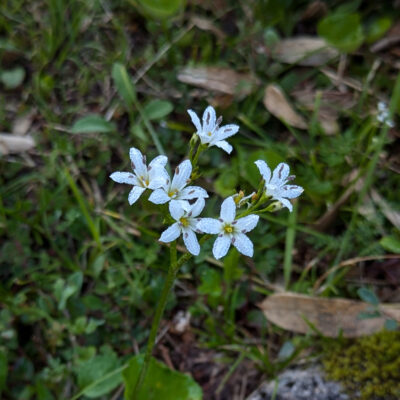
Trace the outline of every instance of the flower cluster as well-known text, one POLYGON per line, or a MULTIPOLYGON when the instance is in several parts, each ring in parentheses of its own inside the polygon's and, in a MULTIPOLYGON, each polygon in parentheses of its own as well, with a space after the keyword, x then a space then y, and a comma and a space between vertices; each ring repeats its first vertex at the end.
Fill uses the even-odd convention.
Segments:
POLYGON ((395 126, 393 120, 390 119, 389 111, 385 102, 380 101, 378 104, 378 109, 377 120, 382 123, 387 125, 389 128, 393 128, 395 126))
MULTIPOLYGON (((304 191, 301 186, 286 184, 295 178, 289 174, 289 166, 284 163, 279 164, 272 173, 265 161, 259 160, 255 162, 262 177, 258 193, 254 192, 245 197, 242 191, 225 199, 221 205, 219 218, 205 218, 199 217, 205 206, 205 199, 209 197, 207 191, 200 187, 191 185, 192 171, 197 160, 186 159, 177 166, 172 180, 165 167, 168 161, 167 156, 157 156, 146 166, 146 158, 137 148, 130 148, 130 155, 132 172, 115 172, 109 176, 116 182, 133 186, 128 196, 129 205, 133 205, 147 188, 152 191, 148 200, 155 204, 168 204, 170 219, 176 221, 161 233, 160 241, 167 243, 177 240, 181 236, 188 251, 193 255, 198 255, 200 251, 200 245, 196 234, 218 235, 213 245, 213 254, 216 259, 224 257, 232 244, 242 254, 251 257, 254 252, 252 242, 246 234, 255 228, 259 221, 259 214, 273 208, 261 208, 266 201, 273 200, 274 209, 285 207, 292 211, 293 207, 289 200, 298 197, 304 191), (241 212, 237 210, 247 203, 247 210, 241 212)), ((200 139, 200 146, 208 147, 216 146, 231 154, 232 146, 225 140, 238 132, 239 127, 233 124, 221 126, 222 117, 217 118, 214 108, 210 106, 203 112, 202 123, 196 113, 189 109, 188 112, 196 129, 195 135, 200 139)))

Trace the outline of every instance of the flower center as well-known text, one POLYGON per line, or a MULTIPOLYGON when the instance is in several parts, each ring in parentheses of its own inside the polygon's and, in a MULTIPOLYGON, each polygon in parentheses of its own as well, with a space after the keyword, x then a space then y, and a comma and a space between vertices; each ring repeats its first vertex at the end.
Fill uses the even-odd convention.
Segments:
POLYGON ((209 131, 207 134, 208 136, 212 136, 212 132, 209 131))
POLYGON ((141 183, 142 187, 147 187, 149 184, 149 179, 147 178, 145 178, 141 176, 138 178, 140 183, 141 183))
POLYGON ((168 193, 168 195, 171 199, 172 198, 177 194, 178 190, 174 189, 172 191, 171 189, 168 193))
POLYGON ((186 217, 181 217, 180 220, 181 225, 184 227, 188 227, 190 223, 186 217))
POLYGON ((229 234, 233 233, 234 229, 232 226, 227 224, 227 226, 226 224, 223 228, 225 233, 229 234))

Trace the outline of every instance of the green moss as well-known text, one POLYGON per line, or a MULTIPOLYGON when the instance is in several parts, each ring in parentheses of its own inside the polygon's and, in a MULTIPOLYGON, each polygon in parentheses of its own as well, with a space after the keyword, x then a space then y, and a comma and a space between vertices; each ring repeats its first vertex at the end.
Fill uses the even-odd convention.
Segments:
MULTIPOLYGON (((358 392, 361 394, 357 399, 368 400, 396 400, 400 398, 400 332, 387 331, 383 331, 371 336, 360 338, 356 340, 343 340, 329 341, 324 348, 324 353, 323 364, 327 375, 330 379, 341 381, 347 390, 353 394, 358 392)), ((352 399, 356 400, 353 396, 352 399)))

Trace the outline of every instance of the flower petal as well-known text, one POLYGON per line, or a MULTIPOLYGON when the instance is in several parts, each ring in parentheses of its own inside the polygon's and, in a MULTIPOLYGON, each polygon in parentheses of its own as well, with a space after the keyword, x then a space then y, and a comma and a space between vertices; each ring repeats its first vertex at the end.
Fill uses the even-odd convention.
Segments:
POLYGON ((142 187, 136 186, 134 186, 130 192, 128 196, 128 201, 130 205, 134 204, 145 190, 147 189, 142 187))
POLYGON ((150 169, 148 174, 149 180, 150 181, 148 187, 153 190, 158 188, 161 187, 166 187, 170 181, 170 178, 168 173, 165 168, 158 164, 157 164, 152 168, 150 169))
POLYGON ((220 216, 222 220, 229 223, 234 221, 236 213, 236 205, 232 196, 224 200, 221 206, 220 216))
POLYGON ((216 121, 216 114, 214 109, 212 106, 208 106, 204 112, 202 117, 203 123, 203 131, 206 133, 210 132, 212 133, 215 127, 216 121))
POLYGON ((304 189, 300 186, 294 185, 284 185, 279 192, 279 194, 283 197, 291 199, 295 198, 299 196, 303 193, 304 189))
POLYGON ((196 227, 196 229, 203 233, 214 234, 219 234, 221 231, 221 222, 216 219, 210 218, 199 218, 196 227))
POLYGON ((189 109, 187 111, 189 114, 191 118, 192 123, 194 124, 197 130, 197 134, 198 133, 202 131, 202 128, 200 120, 197 115, 194 111, 189 109))
POLYGON ((245 234, 241 233, 239 233, 234 236, 232 240, 232 243, 236 248, 239 252, 247 256, 252 257, 254 253, 253 243, 252 242, 245 234))
POLYGON ((167 164, 168 160, 168 158, 167 157, 163 155, 160 155, 156 157, 150 162, 148 170, 150 171, 153 168, 157 166, 159 166, 163 167, 167 164))
POLYGON ((262 176, 266 183, 270 183, 269 182, 271 178, 271 171, 267 164, 264 160, 256 160, 255 163, 259 170, 262 176))
POLYGON ((239 130, 239 126, 234 124, 228 124, 230 125, 221 126, 223 127, 219 128, 215 135, 216 140, 219 141, 223 140, 236 134, 239 130))
POLYGON ((293 210, 293 206, 290 201, 284 198, 276 198, 276 200, 280 201, 284 207, 287 207, 291 213, 293 210))
POLYGON ((185 245, 187 249, 191 254, 197 256, 200 252, 200 246, 195 233, 190 229, 186 229, 182 232, 183 234, 183 240, 185 245))
POLYGON ((181 202, 175 201, 171 201, 169 204, 169 211, 172 217, 177 221, 182 217, 185 211, 184 207, 182 206, 181 202))
POLYGON ((196 217, 201 213, 204 208, 205 204, 205 202, 204 198, 199 197, 193 205, 192 205, 188 215, 192 217, 196 217))
POLYGON ((170 199, 170 197, 166 194, 164 190, 160 188, 161 189, 157 189, 150 195, 149 200, 149 201, 154 203, 155 204, 163 204, 169 201, 170 199))
POLYGON ((175 170, 175 174, 172 181, 171 185, 171 189, 173 190, 175 189, 179 190, 183 189, 186 185, 190 177, 192 170, 192 166, 190 160, 185 160, 178 165, 175 170))
POLYGON ((281 163, 274 169, 273 173, 272 178, 270 182, 273 185, 279 186, 285 183, 286 180, 289 175, 290 171, 289 165, 285 163, 281 163))
POLYGON ((235 226, 237 230, 243 233, 249 232, 255 228, 259 220, 259 216, 258 215, 254 215, 252 214, 237 220, 235 226))
POLYGON ((118 183, 121 183, 133 185, 138 185, 138 180, 136 176, 132 173, 126 172, 115 172, 110 175, 111 179, 118 183))
POLYGON ((175 223, 172 225, 163 232, 162 233, 159 239, 159 241, 167 243, 172 241, 176 239, 180 236, 181 231, 179 227, 178 223, 175 223))
POLYGON ((214 243, 213 248, 213 254, 216 259, 220 259, 220 258, 225 256, 227 253, 231 244, 231 240, 229 236, 227 235, 218 236, 214 243))
POLYGON ((142 154, 138 149, 132 147, 131 149, 130 147, 130 156, 132 167, 134 171, 139 177, 143 177, 147 175, 147 169, 145 161, 145 157, 142 154))
POLYGON ((178 194, 177 199, 188 200, 199 198, 207 198, 209 197, 207 193, 203 188, 196 186, 189 186, 185 188, 179 193, 178 194))
POLYGON ((223 141, 218 141, 212 144, 222 149, 228 153, 229 155, 232 151, 233 147, 226 141, 222 140, 223 141))

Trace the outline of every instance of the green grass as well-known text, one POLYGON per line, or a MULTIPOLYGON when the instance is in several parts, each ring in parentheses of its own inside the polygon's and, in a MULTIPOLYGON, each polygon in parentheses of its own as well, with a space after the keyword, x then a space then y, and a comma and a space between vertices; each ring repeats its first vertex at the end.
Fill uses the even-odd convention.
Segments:
MULTIPOLYGON (((190 3, 172 19, 158 21, 142 15, 129 1, 4 0, 0 5, 0 132, 11 132, 19 118, 27 118, 37 147, 26 154, 0 155, 0 391, 3 399, 37 399, 78 398, 86 388, 79 386, 81 366, 98 356, 115 358, 115 370, 122 367, 137 350, 144 350, 154 310, 168 266, 168 248, 156 242, 164 226, 159 209, 143 198, 131 208, 127 202, 128 188, 110 181, 110 172, 129 169, 128 148, 139 147, 150 159, 161 153, 167 154, 173 167, 185 156, 193 129, 186 109, 200 112, 211 102, 224 117, 224 123, 238 123, 242 130, 231 141, 235 149, 230 157, 215 147, 200 156, 201 183, 213 197, 207 202, 205 214, 216 214, 222 198, 241 189, 250 194, 259 185, 254 161, 262 157, 273 166, 286 160, 305 191, 290 216, 286 210, 266 215, 251 236, 256 250, 252 261, 233 252, 221 263, 211 258, 211 243, 206 243, 200 255, 183 265, 179 273, 179 282, 169 300, 165 320, 170 322, 178 310, 190 310, 193 347, 223 354, 219 386, 214 387, 228 398, 243 362, 251 361, 261 373, 273 376, 288 365, 305 348, 313 350, 313 339, 283 331, 267 322, 256 305, 277 286, 312 295, 319 278, 341 261, 356 256, 376 256, 391 252, 381 242, 382 238, 400 239, 398 229, 390 220, 390 215, 369 199, 371 188, 377 191, 393 212, 399 212, 398 135, 377 123, 374 115, 379 98, 392 99, 391 111, 398 119, 400 86, 390 49, 376 53, 370 51, 369 35, 379 18, 397 19, 400 12, 389 6, 346 4, 351 13, 358 13, 364 29, 364 45, 348 55, 344 77, 360 80, 362 92, 346 87, 355 99, 354 107, 337 106, 339 132, 328 136, 318 123, 316 113, 294 104, 311 125, 309 131, 296 129, 278 120, 265 109, 262 101, 266 84, 278 83, 292 100, 291 91, 307 86, 323 91, 339 90, 321 69, 277 62, 264 47, 266 43, 302 34, 315 35, 320 17, 304 22, 302 17, 309 3, 263 1, 248 5, 231 1, 222 9, 190 3), (179 69, 189 66, 217 66, 254 74, 260 82, 249 95, 228 97, 178 81, 179 69), (70 129, 76 121, 93 113, 112 123, 105 132, 78 133, 70 129), (25 69, 25 78, 15 89, 6 89, 1 75, 17 67, 25 69), (316 222, 353 186, 354 190, 322 230, 316 222), (223 33, 221 40, 214 31, 191 25, 192 15, 206 18, 223 33), (282 359, 278 355, 281 347, 289 341, 294 350, 282 359), (380 67, 371 75, 371 66, 378 59, 380 67)), ((361 271, 349 281, 344 269, 319 283, 323 295, 357 298, 357 290, 364 285, 361 271)), ((180 349, 165 341, 173 362, 185 357, 180 349)), ((328 2, 327 16, 332 14, 344 2, 328 2)), ((317 97, 315 106, 320 110, 324 106, 323 97, 317 97)), ((336 72, 339 60, 334 60, 327 65, 336 72)), ((111 398, 117 388, 102 398, 111 398)), ((247 386, 247 394, 256 388, 247 386)))

